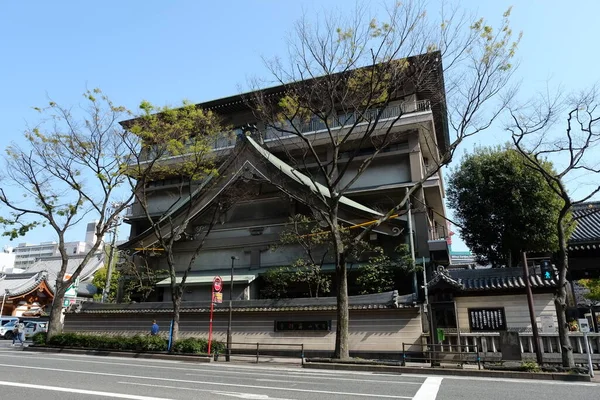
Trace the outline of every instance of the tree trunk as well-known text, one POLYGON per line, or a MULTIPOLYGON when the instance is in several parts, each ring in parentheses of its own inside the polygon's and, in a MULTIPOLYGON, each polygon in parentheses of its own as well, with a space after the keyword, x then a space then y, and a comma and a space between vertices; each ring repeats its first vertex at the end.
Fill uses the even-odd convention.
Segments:
POLYGON ((571 343, 569 335, 569 328, 566 316, 567 298, 567 281, 568 261, 567 246, 563 224, 564 218, 563 214, 561 213, 558 224, 558 234, 559 248, 558 255, 559 285, 555 299, 555 306, 557 315, 557 319, 559 331, 559 339, 562 351, 562 363, 563 367, 572 368, 574 367, 573 349, 571 343))
POLYGON ((334 358, 339 359, 349 359, 349 342, 348 332, 349 322, 348 299, 347 270, 346 261, 346 257, 339 229, 334 229, 333 233, 336 250, 336 273, 337 295, 337 313, 336 336, 334 358))
POLYGON ((172 335, 171 337, 172 341, 172 345, 171 349, 173 349, 173 345, 175 344, 178 339, 179 327, 180 316, 181 296, 176 288, 173 292, 172 298, 173 308, 173 322, 172 335))
POLYGON ((62 316, 64 296, 62 277, 58 277, 56 284, 55 293, 51 307, 49 320, 48 325, 47 339, 50 339, 54 335, 62 333, 63 328, 62 321, 62 316))

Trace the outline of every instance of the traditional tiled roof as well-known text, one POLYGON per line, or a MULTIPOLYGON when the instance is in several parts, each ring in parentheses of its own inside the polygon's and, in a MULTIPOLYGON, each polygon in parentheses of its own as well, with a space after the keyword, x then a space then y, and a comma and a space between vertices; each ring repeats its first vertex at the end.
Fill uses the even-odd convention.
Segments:
MULTIPOLYGON (((450 270, 438 273, 427 285, 431 289, 438 287, 443 283, 447 284, 462 292, 492 291, 495 290, 501 291, 526 289, 522 268, 483 268, 481 269, 470 269, 450 270)), ((556 287, 557 283, 555 279, 545 280, 540 277, 539 271, 531 267, 529 279, 533 289, 552 289, 556 287)))
MULTIPOLYGON (((336 310, 336 297, 322 297, 317 298, 270 299, 264 300, 238 300, 232 302, 232 308, 237 312, 302 311, 321 311, 336 310)), ((413 295, 398 295, 397 290, 383 293, 349 297, 349 310, 385 309, 408 308, 416 307, 416 300, 413 295)), ((154 302, 123 304, 111 304, 91 302, 85 302, 73 312, 86 313, 101 313, 105 314, 122 313, 151 313, 172 312, 172 302, 154 302)), ((183 301, 180 311, 184 313, 193 312, 210 312, 210 301, 183 301)), ((214 312, 228 312, 228 305, 224 303, 214 307, 214 312)))
POLYGON ((17 297, 28 293, 36 289, 43 281, 47 279, 47 274, 44 270, 39 272, 31 273, 17 273, 0 275, 0 296, 4 296, 8 292, 8 297, 17 297))
MULTIPOLYGON (((47 280, 51 290, 54 290, 56 279, 61 268, 61 264, 62 262, 60 257, 48 257, 36 261, 32 266, 27 269, 26 273, 32 273, 46 271, 47 273, 47 280)), ((83 281, 90 277, 100 268, 104 266, 104 258, 103 253, 98 253, 93 256, 84 267, 79 277, 80 281, 83 281)), ((85 256, 86 255, 73 255, 69 257, 66 272, 66 274, 72 274, 81 264, 85 256)))
POLYGON ((571 248, 576 248, 576 246, 586 244, 600 244, 600 202, 589 202, 587 203, 579 204, 573 208, 573 217, 577 219, 577 223, 574 231, 569 240, 569 244, 571 248))
MULTIPOLYGON (((327 188, 287 164, 265 149, 250 136, 239 134, 236 146, 229 156, 220 166, 217 174, 207 177, 191 195, 182 197, 170 209, 158 222, 165 237, 171 234, 173 224, 177 225, 183 224, 205 212, 221 194, 230 187, 234 186, 237 181, 247 176, 255 179, 267 181, 289 196, 304 204, 313 203, 312 207, 316 208, 323 207, 323 203, 313 199, 332 196, 327 188), (318 192, 318 197, 312 194, 318 192)), ((341 195, 340 200, 340 212, 338 217, 342 222, 350 224, 363 223, 380 217, 384 214, 341 195)), ((119 247, 123 250, 134 248, 150 248, 157 242, 156 234, 154 228, 149 228, 119 247)), ((394 221, 389 221, 374 228, 375 232, 396 236, 401 233, 401 229, 394 225, 394 221)))

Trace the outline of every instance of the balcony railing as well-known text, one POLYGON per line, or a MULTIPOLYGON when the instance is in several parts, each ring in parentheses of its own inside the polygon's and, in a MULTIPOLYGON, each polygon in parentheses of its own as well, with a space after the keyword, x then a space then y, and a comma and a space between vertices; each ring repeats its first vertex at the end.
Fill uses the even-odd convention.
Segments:
MULTIPOLYGON (((384 121, 409 114, 420 112, 426 112, 431 110, 431 105, 429 100, 417 100, 389 106, 383 109, 373 109, 362 115, 357 112, 341 114, 331 118, 328 122, 328 128, 320 118, 313 118, 309 122, 293 127, 288 123, 280 128, 284 130, 297 131, 304 135, 318 132, 327 129, 338 129, 351 126, 360 118, 359 124, 366 124, 373 121, 380 112, 379 121, 384 121)), ((241 132, 240 128, 227 132, 223 132, 217 139, 212 147, 216 150, 231 148, 235 146, 236 138, 241 132)), ((264 137, 265 140, 295 136, 293 133, 282 132, 274 127, 268 127, 265 132, 264 137)), ((168 157, 168 153, 163 156, 168 157)))
MULTIPOLYGON (((405 102, 389 106, 383 109, 374 109, 370 110, 364 115, 357 112, 342 114, 336 116, 329 119, 327 126, 323 120, 319 118, 312 118, 309 122, 292 127, 288 122, 279 129, 294 131, 304 134, 314 133, 328 129, 337 129, 351 126, 359 119, 359 124, 372 122, 379 115, 379 121, 383 121, 408 114, 419 112, 431 111, 431 105, 429 100, 417 100, 419 101, 405 102)), ((283 138, 296 135, 294 133, 282 132, 278 129, 273 127, 268 127, 265 134, 265 140, 270 140, 278 138, 283 138)))
POLYGON ((446 240, 447 238, 447 231, 445 227, 441 226, 438 226, 430 228, 429 236, 429 240, 446 240))

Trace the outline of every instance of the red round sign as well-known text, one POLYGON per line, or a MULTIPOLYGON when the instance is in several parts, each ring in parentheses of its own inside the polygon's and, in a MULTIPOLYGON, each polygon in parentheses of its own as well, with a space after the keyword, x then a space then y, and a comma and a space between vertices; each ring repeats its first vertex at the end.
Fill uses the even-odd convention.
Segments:
POLYGON ((216 292, 221 292, 222 288, 222 281, 221 277, 218 276, 214 278, 213 283, 213 290, 216 292))

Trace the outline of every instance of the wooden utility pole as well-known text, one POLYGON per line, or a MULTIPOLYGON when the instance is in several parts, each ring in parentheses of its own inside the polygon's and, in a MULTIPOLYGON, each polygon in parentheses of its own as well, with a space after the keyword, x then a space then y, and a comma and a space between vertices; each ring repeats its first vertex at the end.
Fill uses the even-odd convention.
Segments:
POLYGON ((529 276, 529 270, 527 264, 527 257, 524 251, 522 255, 523 259, 523 277, 525 282, 527 295, 528 305, 531 324, 532 326, 533 340, 535 348, 537 363, 541 366, 543 361, 540 343, 540 339, 538 329, 535 313, 531 284, 529 276))

